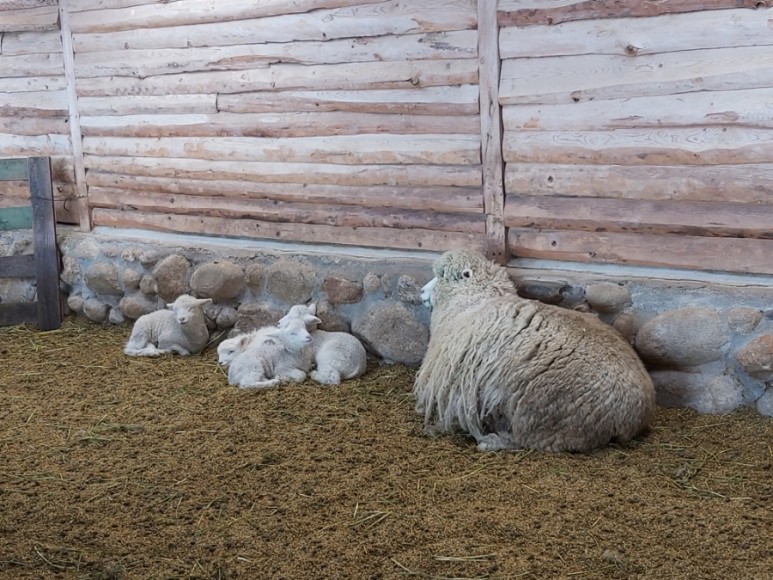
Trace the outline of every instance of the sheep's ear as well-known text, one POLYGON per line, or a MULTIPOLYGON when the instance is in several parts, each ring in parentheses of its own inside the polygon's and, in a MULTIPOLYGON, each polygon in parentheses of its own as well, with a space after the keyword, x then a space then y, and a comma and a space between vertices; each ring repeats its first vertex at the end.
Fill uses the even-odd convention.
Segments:
POLYGON ((322 320, 317 317, 312 315, 306 315, 303 320, 304 320, 305 325, 306 324, 312 323, 321 324, 322 320))
POLYGON ((311 302, 308 306, 309 313, 313 315, 316 314, 316 303, 311 302))
POLYGON ((211 298, 208 298, 204 299, 199 299, 197 304, 202 305, 202 306, 213 302, 213 299, 211 298))

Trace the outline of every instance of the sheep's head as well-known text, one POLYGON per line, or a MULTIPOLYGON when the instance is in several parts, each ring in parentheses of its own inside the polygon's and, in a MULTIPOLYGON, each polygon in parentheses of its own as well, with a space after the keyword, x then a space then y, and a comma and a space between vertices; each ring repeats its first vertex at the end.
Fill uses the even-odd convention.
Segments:
POLYGON ((250 341, 250 336, 246 334, 244 334, 222 341, 218 346, 217 350, 218 354, 218 363, 225 366, 231 363, 236 356, 245 350, 250 341))
POLYGON ((212 302, 212 298, 202 299, 198 299, 186 294, 182 294, 172 303, 167 305, 167 308, 172 310, 175 314, 178 323, 182 325, 188 323, 197 313, 204 312, 200 309, 205 305, 212 302))
POLYGON ((321 320, 315 316, 316 312, 316 303, 311 303, 307 305, 295 305, 290 308, 287 314, 280 319, 276 325, 280 328, 286 328, 289 322, 294 319, 302 319, 306 324, 308 330, 315 330, 321 322, 321 320))
MULTIPOLYGON (((305 318, 293 318, 288 320, 283 328, 278 328, 266 335, 267 337, 276 338, 282 341, 288 350, 293 351, 299 351, 311 344, 312 340, 311 335, 307 329, 307 323, 305 318)), ((312 316, 317 322, 320 320, 312 316)))

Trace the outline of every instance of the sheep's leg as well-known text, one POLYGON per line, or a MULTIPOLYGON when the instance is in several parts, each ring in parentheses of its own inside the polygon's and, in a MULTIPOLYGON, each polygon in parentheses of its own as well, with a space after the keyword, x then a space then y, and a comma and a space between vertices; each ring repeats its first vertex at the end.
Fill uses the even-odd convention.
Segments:
POLYGON ((336 385, 341 383, 341 378, 340 374, 336 369, 330 368, 323 368, 311 372, 310 375, 311 379, 321 384, 332 385, 336 385))
POLYGON ((176 353, 182 356, 188 356, 191 354, 189 350, 177 344, 172 344, 172 345, 164 349, 163 348, 163 352, 172 353, 176 353))
POLYGON ((307 374, 303 371, 299 369, 289 369, 281 374, 279 378, 285 381, 300 383, 306 380, 307 374))
POLYGON ((149 343, 142 347, 130 343, 124 348, 124 353, 130 356, 147 356, 152 357, 159 356, 165 353, 165 351, 158 349, 153 343, 149 343))
POLYGON ((278 378, 274 378, 263 381, 257 381, 250 384, 239 384, 239 388, 246 389, 257 389, 273 387, 279 385, 280 381, 278 378))
POLYGON ((490 433, 485 435, 481 434, 476 436, 478 450, 486 452, 487 451, 513 450, 519 448, 508 434, 490 433))

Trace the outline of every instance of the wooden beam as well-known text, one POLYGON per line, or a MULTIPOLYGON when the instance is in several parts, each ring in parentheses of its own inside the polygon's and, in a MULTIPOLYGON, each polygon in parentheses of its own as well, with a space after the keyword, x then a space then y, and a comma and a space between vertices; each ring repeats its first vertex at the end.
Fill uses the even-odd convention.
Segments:
POLYGON ((28 178, 27 162, 26 158, 13 158, 11 159, 0 159, 0 181, 26 181, 28 178))

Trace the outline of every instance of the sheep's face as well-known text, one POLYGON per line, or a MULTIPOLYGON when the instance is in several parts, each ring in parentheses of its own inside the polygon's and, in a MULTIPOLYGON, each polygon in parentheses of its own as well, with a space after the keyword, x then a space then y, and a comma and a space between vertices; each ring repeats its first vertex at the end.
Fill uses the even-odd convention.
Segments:
POLYGON ((300 350, 311 344, 312 340, 311 335, 307 329, 305 320, 297 318, 289 320, 286 326, 278 331, 281 332, 283 341, 290 350, 300 350))
POLYGON ((232 362, 234 358, 246 349, 250 341, 249 335, 241 335, 236 337, 224 340, 219 344, 217 349, 218 355, 218 360, 219 364, 226 366, 232 362))
POLYGON ((466 307, 483 299, 515 291, 514 287, 504 268, 486 259, 481 253, 467 250, 457 250, 444 253, 435 263, 433 267, 435 278, 423 287, 421 297, 423 302, 433 309, 439 304, 453 299, 455 307, 466 307))
POLYGON ((431 309, 434 305, 433 301, 434 295, 434 290, 439 278, 434 278, 426 284, 421 288, 420 298, 424 306, 431 309))
POLYGON ((167 305, 167 308, 172 310, 175 314, 177 322, 182 325, 186 324, 200 312, 203 306, 212 302, 212 299, 197 299, 189 295, 180 295, 173 303, 167 305))

